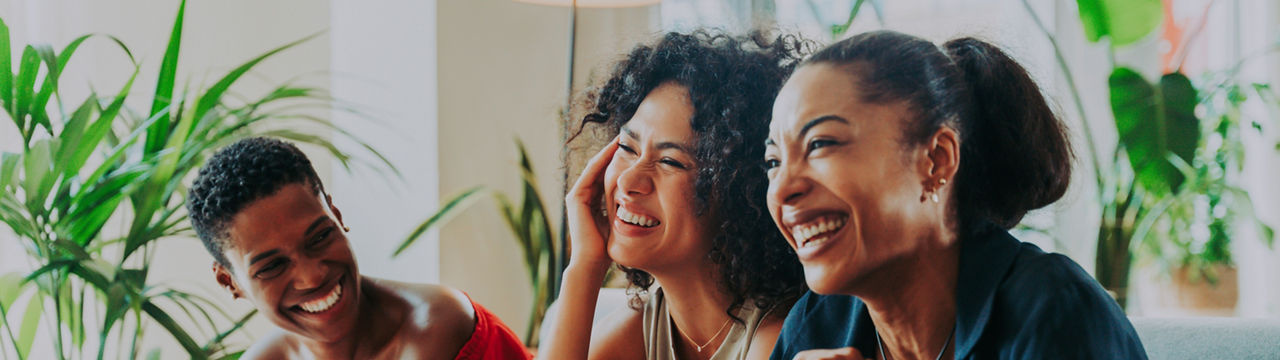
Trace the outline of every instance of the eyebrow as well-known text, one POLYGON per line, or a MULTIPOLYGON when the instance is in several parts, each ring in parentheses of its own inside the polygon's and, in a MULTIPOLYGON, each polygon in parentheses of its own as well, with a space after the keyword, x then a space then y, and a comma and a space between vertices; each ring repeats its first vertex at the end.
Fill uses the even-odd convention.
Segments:
POLYGON ((254 256, 250 261, 249 265, 251 266, 255 263, 259 261, 270 257, 279 253, 279 249, 272 249, 259 254, 254 256))
MULTIPOLYGON (((655 148, 659 150, 674 149, 688 154, 692 154, 692 152, 686 144, 675 142, 660 142, 655 144, 655 148)), ((621 128, 621 132, 634 140, 639 140, 637 134, 625 126, 621 128)))
POLYGON ((822 123, 829 121, 836 121, 848 125, 848 121, 843 118, 836 115, 823 115, 807 122, 801 129, 799 133, 799 137, 803 138, 805 134, 813 128, 822 123))
POLYGON ((318 227, 322 224, 328 219, 328 215, 321 215, 310 225, 304 233, 304 236, 310 234, 318 227))
MULTIPOLYGON (((829 121, 836 121, 848 125, 848 121, 843 118, 836 115, 824 115, 807 122, 801 129, 798 136, 799 138, 803 138, 805 134, 813 128, 822 123, 829 121)), ((776 142, 771 138, 767 138, 764 142, 765 146, 776 146, 776 142)))
MULTIPOLYGON (((250 259, 249 264, 251 266, 257 262, 275 255, 281 252, 277 249, 273 249, 261 253, 254 256, 250 259)), ((304 233, 304 235, 310 234, 328 219, 328 215, 321 215, 310 225, 304 233)))

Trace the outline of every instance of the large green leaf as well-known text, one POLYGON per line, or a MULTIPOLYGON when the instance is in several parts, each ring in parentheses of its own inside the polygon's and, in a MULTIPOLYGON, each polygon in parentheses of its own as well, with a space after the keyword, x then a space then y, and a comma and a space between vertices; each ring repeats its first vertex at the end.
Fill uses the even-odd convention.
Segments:
POLYGON ((1124 67, 1115 70, 1109 78, 1112 108, 1121 143, 1126 151, 1137 180, 1146 190, 1161 194, 1172 193, 1180 187, 1186 177, 1167 158, 1171 154, 1187 162, 1191 161, 1200 137, 1200 125, 1194 111, 1197 101, 1196 90, 1185 76, 1177 73, 1162 76, 1158 87, 1148 82, 1139 73, 1124 67))
POLYGON ((1110 38, 1113 46, 1127 45, 1142 39, 1154 30, 1161 22, 1163 18, 1163 6, 1161 0, 1077 0, 1079 13, 1087 38, 1094 43, 1105 37, 1110 38))

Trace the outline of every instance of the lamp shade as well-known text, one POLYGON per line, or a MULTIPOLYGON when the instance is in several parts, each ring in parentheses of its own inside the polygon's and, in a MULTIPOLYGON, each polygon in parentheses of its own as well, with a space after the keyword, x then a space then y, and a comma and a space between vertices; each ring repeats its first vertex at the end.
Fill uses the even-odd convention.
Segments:
MULTIPOLYGON (((584 8, 614 8, 637 7, 653 5, 662 1, 660 0, 577 0, 577 7, 584 8)), ((568 7, 573 5, 573 0, 514 0, 517 2, 549 6, 553 6, 568 7)))

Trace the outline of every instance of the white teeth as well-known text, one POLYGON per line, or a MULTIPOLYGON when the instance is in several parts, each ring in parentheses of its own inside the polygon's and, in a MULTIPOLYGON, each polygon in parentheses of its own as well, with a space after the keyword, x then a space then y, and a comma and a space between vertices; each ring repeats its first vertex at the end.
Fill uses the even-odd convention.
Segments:
POLYGON ((340 283, 327 295, 322 298, 302 303, 297 305, 305 311, 312 313, 316 313, 325 311, 331 308, 341 298, 342 290, 340 283))
POLYGON ((656 219, 634 213, 627 211, 625 207, 619 207, 617 211, 617 217, 624 222, 643 227, 652 227, 658 225, 660 222, 656 219))
POLYGON ((799 225, 793 227, 792 234, 797 243, 802 247, 813 246, 825 242, 826 238, 825 236, 821 239, 813 239, 819 235, 823 235, 841 228, 846 222, 846 218, 822 218, 807 224, 799 225))

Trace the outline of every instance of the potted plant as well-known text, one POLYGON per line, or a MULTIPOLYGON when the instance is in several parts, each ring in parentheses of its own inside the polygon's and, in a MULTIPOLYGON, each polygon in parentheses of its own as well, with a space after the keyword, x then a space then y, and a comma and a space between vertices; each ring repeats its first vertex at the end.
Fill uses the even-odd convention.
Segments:
MULTIPOLYGON (((1108 80, 1111 107, 1119 140, 1109 162, 1099 152, 1087 119, 1083 120, 1089 159, 1096 169, 1102 215, 1097 241, 1096 277, 1123 307, 1127 301, 1132 264, 1159 262, 1161 271, 1183 281, 1179 288, 1190 291, 1202 283, 1221 293, 1202 297, 1228 300, 1234 307, 1234 289, 1218 289, 1220 279, 1235 279, 1229 248, 1237 223, 1256 224, 1264 241, 1271 244, 1272 230, 1257 220, 1247 197, 1237 185, 1244 151, 1239 147, 1240 106, 1244 99, 1244 88, 1233 82, 1234 68, 1195 84, 1182 72, 1181 65, 1191 35, 1176 39, 1175 50, 1165 60, 1165 74, 1153 84, 1131 68, 1114 64, 1116 49, 1148 37, 1169 15, 1160 0, 1079 0, 1076 4, 1089 41, 1105 41, 1114 66, 1108 80)), ((1041 24, 1027 1, 1022 3, 1052 44, 1080 115, 1085 112, 1069 68, 1051 32, 1041 24)))
MULTIPOLYGON (((148 281, 157 241, 191 234, 184 209, 185 179, 215 149, 246 136, 267 134, 323 146, 345 164, 352 159, 319 134, 294 131, 274 125, 286 120, 315 121, 329 131, 344 132, 296 111, 299 106, 327 106, 328 99, 317 89, 284 84, 260 98, 237 102, 226 95, 239 79, 264 60, 307 39, 280 46, 235 68, 207 89, 189 93, 175 89, 186 1, 180 3, 148 110, 132 111, 124 105, 140 69, 135 60, 131 78, 114 94, 92 94, 80 101, 67 101, 59 91, 59 77, 88 35, 77 38, 60 51, 46 44, 24 45, 17 67, 13 67, 7 26, 0 19, 0 107, 22 137, 21 152, 0 154, 0 220, 16 234, 34 270, 0 275, 0 353, 28 360, 40 328, 48 331, 53 358, 78 358, 137 358, 146 350, 139 347, 144 329, 156 323, 193 358, 237 358, 241 352, 222 341, 243 326, 255 313, 231 315, 204 297, 148 281), (123 229, 105 226, 110 218, 123 222, 123 229), (71 111, 63 111, 63 104, 72 105, 71 111)), ((132 61, 132 53, 120 39, 112 38, 132 61)))

